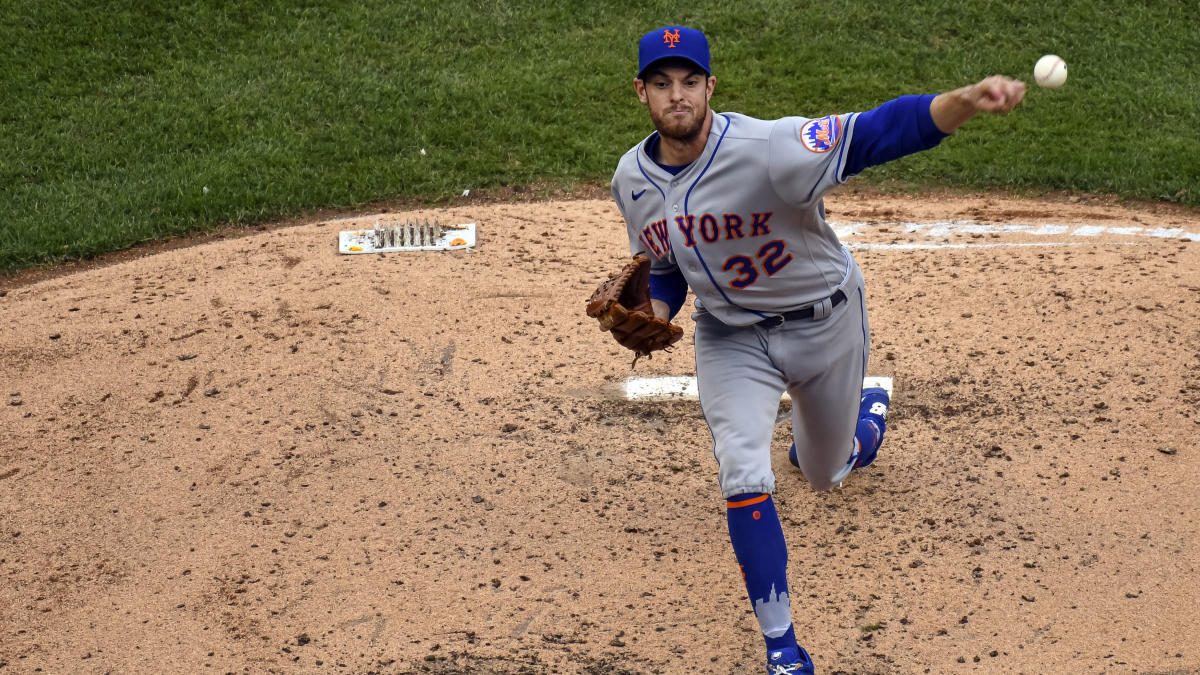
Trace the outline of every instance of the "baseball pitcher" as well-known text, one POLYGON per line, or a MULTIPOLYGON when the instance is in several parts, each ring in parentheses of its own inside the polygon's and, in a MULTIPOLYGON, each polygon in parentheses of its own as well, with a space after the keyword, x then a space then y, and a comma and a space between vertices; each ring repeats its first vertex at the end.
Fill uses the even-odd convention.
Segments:
POLYGON ((813 673, 813 661, 797 641, 792 621, 784 534, 772 498, 775 482, 769 451, 781 393, 786 390, 792 399, 793 444, 788 457, 815 489, 827 491, 875 459, 885 433, 889 397, 883 389, 862 389, 869 356, 869 328, 863 274, 825 220, 822 195, 868 167, 933 147, 977 113, 1008 113, 1024 98, 1025 84, 1000 75, 942 94, 902 96, 867 112, 762 120, 731 112, 716 113, 708 106, 715 87, 707 38, 699 30, 671 25, 643 35, 634 87, 656 130, 621 157, 612 182, 612 195, 625 220, 633 262, 596 292, 586 308, 617 341, 640 355, 672 346, 682 334, 670 321, 681 308, 689 288, 695 296, 695 356, 700 404, 711 433, 732 546, 766 645, 768 674, 813 673))

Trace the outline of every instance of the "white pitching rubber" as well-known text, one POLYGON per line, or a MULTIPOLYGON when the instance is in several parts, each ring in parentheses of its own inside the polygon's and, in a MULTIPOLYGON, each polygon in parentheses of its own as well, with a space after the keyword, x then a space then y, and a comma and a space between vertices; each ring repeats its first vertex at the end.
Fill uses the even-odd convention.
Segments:
MULTIPOLYGON (((698 400, 698 391, 695 376, 660 376, 658 377, 633 377, 626 379, 623 385, 625 399, 698 400)), ((890 399, 893 392, 893 381, 892 377, 875 376, 864 378, 863 388, 878 387, 885 389, 890 399)), ((785 391, 782 396, 782 400, 791 400, 785 391)))

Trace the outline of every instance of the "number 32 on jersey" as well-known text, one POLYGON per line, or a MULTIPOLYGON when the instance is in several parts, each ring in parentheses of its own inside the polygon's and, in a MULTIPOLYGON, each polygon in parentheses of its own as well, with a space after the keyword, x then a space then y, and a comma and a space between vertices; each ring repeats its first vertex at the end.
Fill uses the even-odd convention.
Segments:
POLYGON ((792 254, 787 253, 784 241, 780 240, 774 240, 764 244, 758 249, 755 260, 745 255, 737 255, 729 257, 721 268, 726 272, 733 272, 736 276, 728 283, 733 289, 745 289, 758 281, 761 269, 769 277, 773 276, 793 260, 792 254))

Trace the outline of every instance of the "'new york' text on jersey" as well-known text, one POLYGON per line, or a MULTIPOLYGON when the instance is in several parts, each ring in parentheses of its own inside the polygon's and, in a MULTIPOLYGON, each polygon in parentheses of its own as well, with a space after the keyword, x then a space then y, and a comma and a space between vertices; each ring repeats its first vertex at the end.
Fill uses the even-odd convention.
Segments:
POLYGON ((625 219, 632 254, 645 253, 650 257, 654 274, 681 272, 703 308, 728 325, 745 325, 774 314, 803 307, 825 298, 845 282, 849 258, 825 218, 822 195, 843 181, 844 154, 853 130, 854 114, 812 119, 789 117, 767 122, 735 113, 714 114, 707 145, 701 155, 678 175, 671 175, 646 154, 651 136, 622 156, 612 182, 613 196, 625 219))

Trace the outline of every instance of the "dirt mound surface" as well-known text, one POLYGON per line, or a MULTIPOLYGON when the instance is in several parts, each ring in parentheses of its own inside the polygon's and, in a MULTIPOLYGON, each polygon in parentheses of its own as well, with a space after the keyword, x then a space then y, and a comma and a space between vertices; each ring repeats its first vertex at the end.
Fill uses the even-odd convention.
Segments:
MULTIPOLYGON (((215 241, 7 289, 0 307, 0 672, 761 673, 762 645, 729 544, 707 428, 694 401, 625 400, 620 385, 628 376, 693 375, 690 320, 677 350, 636 364, 582 313, 588 295, 627 252, 621 216, 604 200, 467 206, 387 215, 477 223, 480 241, 473 251, 340 256, 336 234, 376 219, 324 221, 215 241)), ((1200 515, 1200 381, 1200 224, 1185 213, 1093 203, 957 197, 922 200, 843 193, 827 200, 831 219, 865 271, 873 337, 872 373, 896 381, 888 437, 877 462, 831 493, 813 493, 789 465, 786 414, 776 431, 777 504, 788 540, 796 631, 822 673, 1005 672, 1197 672, 1200 668, 1200 515)))

